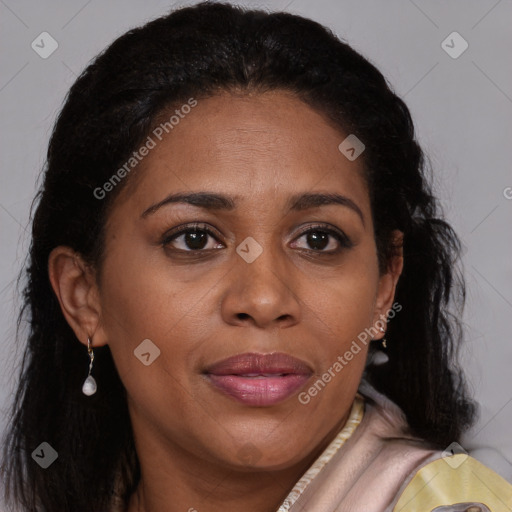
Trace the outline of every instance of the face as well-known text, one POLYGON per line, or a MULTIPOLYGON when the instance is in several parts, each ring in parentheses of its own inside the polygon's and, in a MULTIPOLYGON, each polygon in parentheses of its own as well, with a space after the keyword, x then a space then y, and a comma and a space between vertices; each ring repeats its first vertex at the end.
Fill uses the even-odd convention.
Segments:
POLYGON ((105 254, 97 296, 99 313, 94 335, 94 345, 108 343, 128 395, 130 412, 138 445, 156 442, 227 467, 287 468, 314 451, 347 417, 364 368, 367 346, 359 342, 360 351, 345 358, 360 333, 373 325, 391 306, 398 272, 379 275, 368 190, 363 176, 362 157, 350 162, 337 147, 347 136, 328 123, 323 116, 290 94, 276 91, 249 95, 224 94, 201 100, 172 128, 145 156, 127 187, 116 200, 106 228, 105 254), (229 357, 246 354, 287 354, 300 362, 279 359, 268 372, 250 365, 268 362, 243 356, 239 364, 221 364, 216 376, 209 372, 215 364, 229 357), (172 195, 202 192, 225 198, 187 202, 170 200, 172 195), (302 197, 313 194, 337 195, 340 201, 323 203, 302 197), (324 375, 324 385, 308 392, 324 375))

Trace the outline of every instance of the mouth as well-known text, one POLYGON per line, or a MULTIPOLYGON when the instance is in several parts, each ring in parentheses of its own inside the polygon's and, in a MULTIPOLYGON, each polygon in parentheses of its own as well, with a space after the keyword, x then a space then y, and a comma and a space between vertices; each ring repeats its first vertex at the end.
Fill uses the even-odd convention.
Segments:
POLYGON ((252 406, 270 406, 283 402, 304 386, 313 373, 311 367, 303 361, 283 353, 260 354, 252 353, 246 353, 225 359, 210 366, 203 372, 209 382, 216 390, 241 403, 252 406))

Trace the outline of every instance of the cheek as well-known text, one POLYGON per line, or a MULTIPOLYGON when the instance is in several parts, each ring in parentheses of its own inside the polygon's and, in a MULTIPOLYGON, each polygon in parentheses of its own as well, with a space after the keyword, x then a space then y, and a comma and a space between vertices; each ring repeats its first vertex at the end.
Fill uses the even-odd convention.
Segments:
POLYGON ((308 306, 325 321, 327 326, 351 328, 364 328, 370 325, 378 289, 378 272, 372 260, 368 262, 359 254, 355 254, 327 277, 320 281, 313 279, 308 282, 306 294, 308 306))
POLYGON ((318 371, 309 386, 299 395, 299 401, 309 412, 323 418, 332 416, 334 411, 339 411, 348 406, 357 390, 366 363, 368 348, 371 338, 365 330, 371 326, 376 287, 374 278, 367 273, 361 274, 349 273, 341 278, 324 285, 320 291, 316 286, 316 293, 311 292, 311 313, 310 324, 314 324, 317 338, 319 342, 315 349, 315 354, 318 364, 318 371))
POLYGON ((104 264, 104 281, 102 285, 102 307, 106 312, 105 318, 108 324, 110 338, 115 344, 119 333, 133 341, 154 337, 160 339, 163 333, 170 333, 172 328, 188 314, 193 314, 194 308, 205 291, 205 287, 212 286, 213 282, 209 285, 208 281, 187 279, 189 273, 182 268, 173 269, 168 265, 162 264, 162 258, 155 258, 151 251, 137 250, 137 244, 123 252, 120 245, 113 247, 104 264))
POLYGON ((192 415, 188 421, 198 421, 191 410, 190 395, 187 382, 190 377, 188 365, 194 354, 194 345, 191 341, 191 329, 194 325, 193 318, 198 316, 191 311, 198 300, 198 293, 190 287, 176 290, 150 265, 138 267, 138 272, 127 271, 128 265, 112 264, 108 279, 105 279, 102 305, 105 309, 104 323, 116 368, 126 390, 131 409, 134 414, 156 424, 164 423, 173 431, 179 430, 178 425, 188 416, 192 415), (179 423, 170 411, 181 411, 179 423))
POLYGON ((347 355, 347 367, 343 369, 343 373, 346 377, 353 372, 358 373, 363 367, 366 360, 366 353, 371 337, 364 331, 370 327, 373 311, 371 294, 366 291, 358 292, 348 289, 344 292, 339 286, 336 290, 328 289, 323 292, 324 301, 313 301, 314 306, 313 315, 317 319, 312 319, 321 331, 320 342, 317 347, 317 353, 321 362, 322 371, 326 371, 338 360, 338 356, 347 355), (324 298, 329 294, 329 299, 324 298))
POLYGON ((111 250, 104 264, 104 277, 101 296, 104 326, 115 363, 121 379, 127 390, 133 404, 165 403, 175 408, 185 408, 190 370, 205 339, 211 336, 211 320, 216 302, 211 299, 207 292, 214 289, 219 277, 215 271, 190 273, 182 267, 171 268, 161 256, 154 261, 148 251, 137 251, 137 245, 124 252, 117 244, 111 250), (152 352, 149 357, 150 364, 146 366, 136 355, 142 352, 138 349, 144 341, 157 356, 154 360, 152 352), (154 347, 143 340, 150 340, 154 347))
POLYGON ((372 256, 372 252, 368 249, 365 253, 361 252, 346 260, 345 264, 332 274, 331 278, 316 282, 310 281, 305 291, 309 313, 308 323, 315 326, 313 332, 321 342, 317 346, 319 361, 324 373, 338 360, 338 356, 348 355, 342 371, 336 372, 337 378, 332 380, 338 382, 359 374, 364 367, 370 336, 366 331, 372 324, 376 296, 378 288, 378 271, 376 261, 372 256))

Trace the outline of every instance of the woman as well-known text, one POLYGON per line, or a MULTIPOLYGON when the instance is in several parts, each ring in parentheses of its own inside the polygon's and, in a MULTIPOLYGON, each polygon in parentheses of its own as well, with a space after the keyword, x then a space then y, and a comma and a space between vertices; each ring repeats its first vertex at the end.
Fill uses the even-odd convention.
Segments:
POLYGON ((439 214, 407 107, 390 89, 378 69, 316 22, 288 14, 247 11, 225 4, 204 3, 176 11, 122 35, 89 66, 72 87, 52 134, 43 184, 34 217, 24 312, 29 314, 31 329, 5 453, 5 476, 11 505, 19 510, 64 511, 322 511, 511 510, 512 486, 463 452, 456 442, 474 419, 474 408, 454 359, 460 339, 458 321, 447 312, 448 304, 462 305, 463 284, 454 267, 460 245, 455 234, 439 214))

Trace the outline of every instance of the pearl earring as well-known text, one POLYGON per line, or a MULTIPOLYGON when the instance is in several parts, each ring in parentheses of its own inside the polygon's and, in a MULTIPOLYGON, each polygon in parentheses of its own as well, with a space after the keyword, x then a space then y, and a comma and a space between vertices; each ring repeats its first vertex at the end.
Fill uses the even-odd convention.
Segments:
POLYGON ((97 389, 97 385, 95 379, 91 375, 92 368, 94 359, 94 353, 91 345, 91 341, 88 336, 88 348, 87 346, 88 354, 90 359, 88 375, 84 382, 82 387, 82 391, 85 395, 90 396, 96 393, 97 389))
MULTIPOLYGON (((384 336, 382 339, 382 346, 383 348, 387 348, 386 340, 384 336)), ((384 328, 382 327, 379 328, 379 329, 381 333, 385 333, 386 332, 384 328)))

